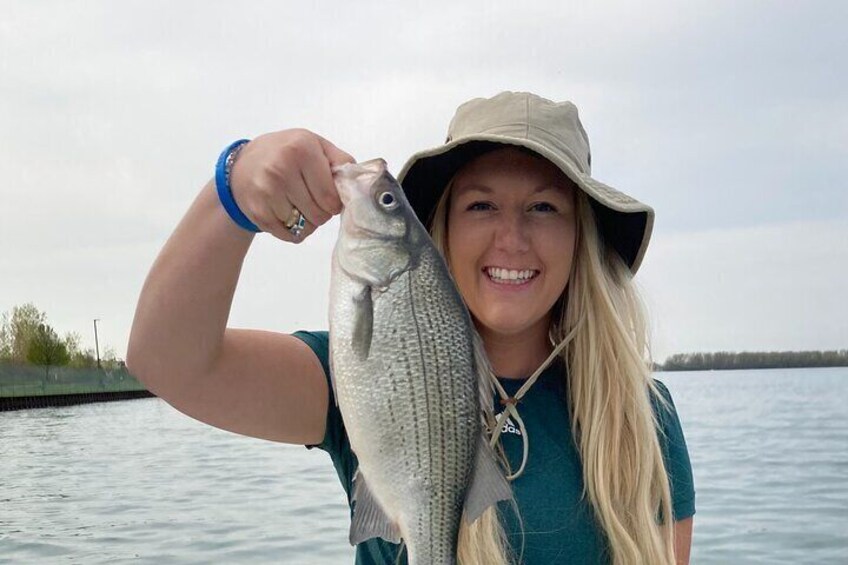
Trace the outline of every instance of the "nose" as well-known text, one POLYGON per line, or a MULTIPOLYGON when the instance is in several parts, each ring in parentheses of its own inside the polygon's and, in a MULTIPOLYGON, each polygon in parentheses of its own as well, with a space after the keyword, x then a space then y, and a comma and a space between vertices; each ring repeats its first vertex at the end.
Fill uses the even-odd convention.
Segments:
POLYGON ((495 234, 495 245, 498 250, 511 253, 521 253, 529 251, 530 247, 530 236, 526 219, 523 214, 517 213, 504 214, 495 234))

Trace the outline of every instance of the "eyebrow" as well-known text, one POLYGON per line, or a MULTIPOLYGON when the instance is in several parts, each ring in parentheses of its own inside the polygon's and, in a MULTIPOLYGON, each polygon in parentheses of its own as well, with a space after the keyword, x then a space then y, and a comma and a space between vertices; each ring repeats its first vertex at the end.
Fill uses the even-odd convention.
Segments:
MULTIPOLYGON (((491 194, 495 191, 490 187, 486 185, 472 184, 459 187, 462 192, 474 191, 486 194, 491 194)), ((560 188, 567 193, 567 189, 554 184, 545 184, 537 187, 533 190, 533 194, 536 194, 549 191, 561 192, 560 188)))

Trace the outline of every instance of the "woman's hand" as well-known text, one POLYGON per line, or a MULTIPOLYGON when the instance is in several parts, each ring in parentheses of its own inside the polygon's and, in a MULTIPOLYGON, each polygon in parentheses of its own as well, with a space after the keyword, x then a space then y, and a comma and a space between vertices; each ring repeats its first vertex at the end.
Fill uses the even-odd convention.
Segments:
POLYGON ((231 172, 230 183, 234 198, 245 215, 261 229, 284 241, 298 243, 340 211, 342 206, 332 176, 332 167, 355 161, 353 157, 319 135, 304 129, 292 129, 262 135, 245 145, 237 156, 231 172), (293 207, 300 211, 306 221, 305 227, 297 238, 285 224, 293 217, 293 207))

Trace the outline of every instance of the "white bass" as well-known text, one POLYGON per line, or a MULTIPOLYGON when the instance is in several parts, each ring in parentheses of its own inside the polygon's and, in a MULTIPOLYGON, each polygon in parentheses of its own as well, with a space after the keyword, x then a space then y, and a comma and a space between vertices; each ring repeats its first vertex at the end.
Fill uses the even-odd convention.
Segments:
POLYGON ((377 536, 396 543, 405 541, 410 565, 456 563, 457 541, 461 520, 475 521, 489 505, 511 498, 511 490, 484 437, 482 408, 493 401, 475 353, 475 329, 444 261, 382 160, 336 167, 334 177, 343 205, 340 234, 333 255, 330 308, 330 347, 335 396, 359 466, 353 488, 354 510, 350 533, 351 545, 377 536))

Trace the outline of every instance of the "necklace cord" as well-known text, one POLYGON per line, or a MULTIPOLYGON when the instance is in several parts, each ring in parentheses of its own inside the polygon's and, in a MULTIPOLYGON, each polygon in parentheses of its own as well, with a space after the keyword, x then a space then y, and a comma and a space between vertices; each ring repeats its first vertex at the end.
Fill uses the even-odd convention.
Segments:
POLYGON ((509 396, 493 372, 488 373, 501 399, 500 403, 506 407, 495 418, 495 424, 490 441, 490 447, 495 448, 503 430, 506 419, 510 416, 514 418, 522 437, 522 461, 518 470, 506 477, 508 481, 513 481, 519 477, 525 469, 529 454, 529 439, 524 422, 517 409, 517 405, 543 372, 559 354, 568 343, 572 341, 583 319, 583 316, 569 333, 553 350, 547 358, 525 382, 519 389, 513 397, 509 396))

